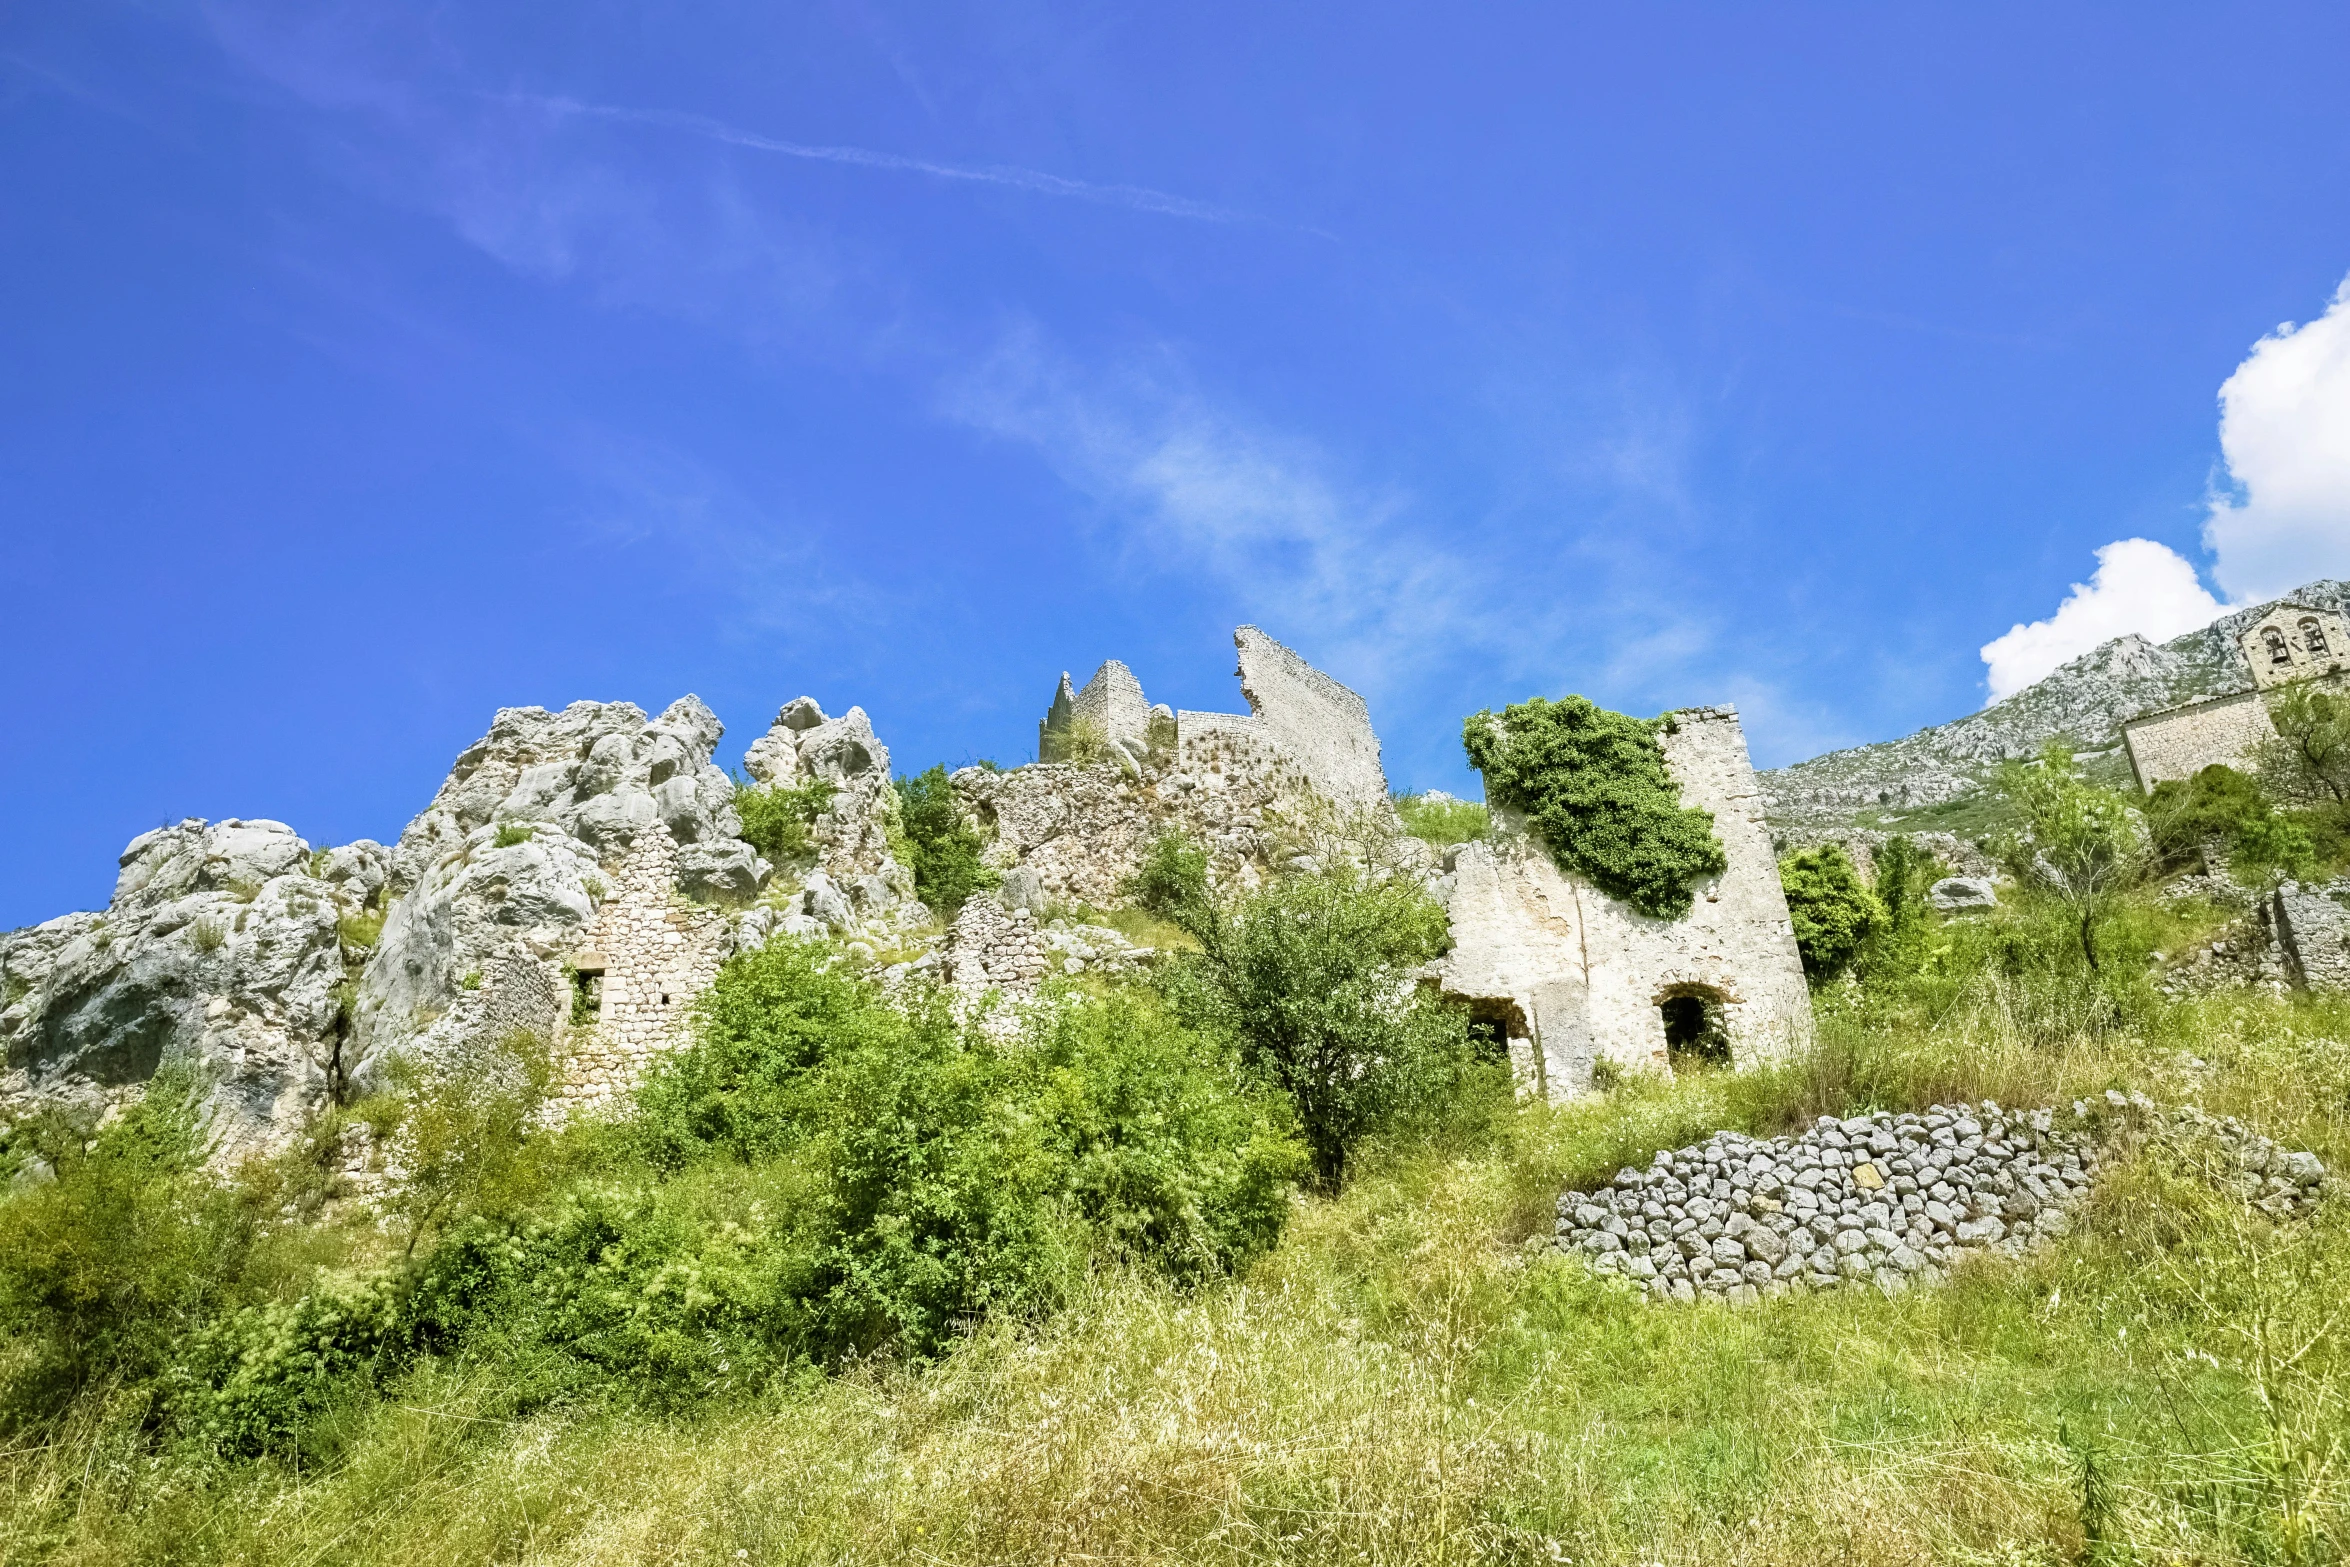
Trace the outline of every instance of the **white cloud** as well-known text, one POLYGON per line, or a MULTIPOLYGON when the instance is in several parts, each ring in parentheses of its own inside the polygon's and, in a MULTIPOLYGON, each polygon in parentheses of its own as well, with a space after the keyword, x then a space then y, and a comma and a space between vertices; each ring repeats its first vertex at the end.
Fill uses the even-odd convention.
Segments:
POLYGON ((2088 584, 2076 583, 2050 619, 2015 626, 1980 650, 1988 670, 1987 681, 1993 701, 2001 700, 2104 642, 2134 632, 2158 643, 2210 623, 2225 608, 2202 585, 2192 564, 2163 544, 2145 539, 2127 539, 2108 544, 2097 550, 2098 567, 2088 584))
POLYGON ((1317 659, 1345 670, 1350 681, 1380 686, 1412 649, 1481 638, 1490 619, 1472 606, 1487 574, 1466 558, 1412 531, 1399 499, 1343 482, 1313 444, 1239 420, 1190 388, 1167 356, 1105 375, 1081 371, 1025 330, 1009 334, 982 368, 947 388, 946 413, 964 424, 1028 445, 1067 483, 1100 504, 1108 532, 1133 559, 1159 569, 1207 577, 1275 635, 1311 642, 1317 659))
POLYGON ((2205 541, 2215 557, 2214 578, 2238 603, 2272 598, 2320 576, 2350 577, 2350 279, 2345 279, 2321 317, 2297 328, 2289 322, 2261 340, 2220 389, 2222 451, 2239 494, 2214 498, 2205 531, 2205 541))

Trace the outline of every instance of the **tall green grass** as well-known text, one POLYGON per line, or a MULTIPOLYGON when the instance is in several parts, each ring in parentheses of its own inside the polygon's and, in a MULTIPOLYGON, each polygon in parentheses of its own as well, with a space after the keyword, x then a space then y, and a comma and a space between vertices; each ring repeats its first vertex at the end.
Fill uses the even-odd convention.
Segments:
POLYGON ((1941 1291, 1665 1309, 1523 1242, 1546 1232, 1555 1193, 1725 1125, 1774 1132, 1826 1113, 1958 1099, 2060 1104, 2113 1086, 2234 1115, 2343 1169, 2350 1145, 2350 1006, 2253 990, 2172 1003, 2143 981, 2143 959, 2217 918, 2135 904, 2110 933, 2100 980, 2066 957, 2062 925, 2027 910, 1936 926, 1821 996, 1817 1048, 1757 1069, 1628 1082, 1605 1097, 1456 1118, 1437 1134, 1366 1146, 1337 1197, 1299 1198, 1280 1243, 1233 1278, 1201 1288, 1111 1261, 1074 1280, 1051 1317, 984 1321, 936 1360, 872 1358, 668 1410, 587 1391, 523 1408, 498 1365, 429 1358, 332 1416, 307 1454, 231 1462, 161 1445, 119 1389, 91 1386, 59 1424, 5 1457, 0 1556, 67 1562, 1718 1562, 2329 1562, 2350 1549, 2350 1381, 2340 1281, 2350 1277, 2350 1203, 2277 1228, 2227 1197, 2189 1151, 2149 1147, 2109 1165, 2070 1237, 2027 1261, 1972 1264, 1941 1291))

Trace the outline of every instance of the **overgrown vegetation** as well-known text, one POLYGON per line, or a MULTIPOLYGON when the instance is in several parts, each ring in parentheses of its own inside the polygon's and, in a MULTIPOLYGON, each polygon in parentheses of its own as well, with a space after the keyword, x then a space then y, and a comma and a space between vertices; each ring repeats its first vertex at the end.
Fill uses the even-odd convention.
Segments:
POLYGON ((741 837, 771 863, 785 867, 808 856, 813 850, 811 831, 815 822, 829 807, 836 788, 828 780, 813 777, 793 787, 751 783, 738 775, 735 780, 734 805, 742 824, 741 837))
POLYGON ((1484 838, 1490 829, 1489 811, 1485 804, 1432 793, 1396 795, 1394 804, 1405 833, 1440 848, 1484 838))
POLYGON ((1657 737, 1672 715, 1644 721, 1602 709, 1583 697, 1571 695, 1555 702, 1539 697, 1509 707, 1498 716, 1485 710, 1466 720, 1463 737, 1469 760, 1485 776, 1488 798, 1523 811, 1562 869, 1580 872, 1603 890, 1660 919, 1685 917, 1692 903, 1694 883, 1725 870, 1727 862, 1708 811, 1682 806, 1657 737))
POLYGON ((2159 781, 2148 797, 2145 812, 2162 870, 2203 869, 2208 854, 2216 848, 2232 871, 2260 880, 2271 874, 2308 875, 2317 861, 2315 841, 2305 814, 2280 811, 2253 777, 2216 763, 2199 771, 2192 779, 2159 781))
POLYGON ((1410 984, 1409 971, 1439 954, 1449 942, 1444 913, 1415 880, 1376 877, 1348 864, 1285 878, 1249 895, 1223 895, 1208 883, 1206 854, 1171 832, 1157 840, 1129 887, 1139 903, 1188 931, 1201 950, 1170 958, 1164 983, 1179 1017, 1233 1044, 1245 1065, 1289 1098, 1312 1156, 1315 1181, 1325 1192, 1339 1189, 1352 1152, 1370 1135, 1440 1118, 1478 1069, 1469 1049, 1466 1015, 1410 984))
POLYGON ((1549 1234, 1556 1194, 1723 1127, 1773 1135, 1826 1115, 1977 1099, 2059 1107, 2118 1088, 2233 1115, 2344 1170, 2350 1144, 2350 1001, 2245 989, 2174 1000, 2152 984, 2151 955, 2211 938, 2226 912, 2114 889, 2085 949, 2072 896, 2048 879, 2022 883, 1991 913, 1941 920, 1918 896, 1935 867, 1889 843, 1877 851, 1878 922, 1818 1001, 1817 1048, 1740 1072, 1624 1077, 1568 1106, 1516 1105, 1492 1069, 1435 1074, 1434 1107, 1388 1119, 1349 1145, 1338 1190, 1289 1191, 1309 1166, 1300 1105, 1241 1046, 1259 1016, 1305 1037, 1360 1016, 1319 996, 1406 964, 1434 938, 1418 906, 1372 879, 1295 878, 1248 894, 1210 887, 1203 853, 1165 839, 1138 882, 1158 905, 1219 940, 1156 985, 1060 995, 1008 1039, 967 1030, 934 1006, 894 1007, 819 947, 781 944, 728 966, 694 1045, 645 1088, 633 1120, 549 1130, 530 1113, 526 1073, 499 1106, 403 1093, 345 1111, 300 1155, 223 1180, 201 1172, 194 1086, 167 1077, 105 1129, 60 1120, 10 1130, 55 1170, 0 1197, 0 1558, 94 1562, 1046 1561, 2324 1563, 2350 1551, 2350 1368, 2339 1296, 2350 1257, 2350 1202, 2272 1227, 2183 1147, 2117 1157, 2069 1237, 2028 1260, 1968 1266, 1943 1290, 1662 1311, 1567 1259, 1529 1260, 1518 1243, 1549 1234), (504 1148, 437 1211, 405 1264, 406 1220, 383 1226, 333 1193, 336 1139, 365 1125, 388 1148, 504 1148))
POLYGON ((1797 945, 1806 973, 1815 985, 1842 974, 1872 934, 1889 923, 1886 911, 1874 892, 1863 884, 1843 848, 1831 845, 1799 852, 1780 861, 1779 869, 1797 945))
POLYGON ((895 781, 900 803, 899 817, 910 845, 917 896, 942 918, 951 919, 971 893, 998 885, 1000 877, 980 860, 984 844, 977 831, 965 820, 943 765, 935 765, 923 773, 895 781))

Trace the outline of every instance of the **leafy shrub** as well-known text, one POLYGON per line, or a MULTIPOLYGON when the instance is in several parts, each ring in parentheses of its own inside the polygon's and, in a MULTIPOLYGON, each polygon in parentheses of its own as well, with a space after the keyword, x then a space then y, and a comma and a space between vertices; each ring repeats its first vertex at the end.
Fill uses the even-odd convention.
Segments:
POLYGON ((533 1132, 553 1075, 544 1042, 518 1031, 459 1060, 426 1067, 397 1062, 390 1073, 396 1092, 397 1120, 388 1153, 396 1174, 385 1199, 388 1213, 406 1228, 405 1254, 413 1255, 421 1238, 479 1210, 508 1211, 525 1205, 540 1189, 533 1132))
POLYGON ((1128 886, 1139 902, 1190 931, 1202 950, 1174 957, 1164 972, 1166 990, 1183 1020, 1232 1041, 1242 1061, 1293 1104, 1321 1188, 1334 1191, 1343 1181, 1349 1154, 1368 1136, 1440 1113, 1447 1092, 1476 1067, 1464 1013, 1412 984, 1409 971, 1439 954, 1449 942, 1445 915, 1415 880, 1371 877, 1347 866, 1289 877, 1237 900, 1220 900, 1206 882, 1206 856, 1175 834, 1158 839, 1128 886))
POLYGON ((0 1340, 11 1346, 0 1385, 0 1424, 21 1428, 53 1417, 84 1388, 103 1382, 142 1384, 170 1360, 178 1339, 236 1298, 257 1227, 252 1205, 204 1170, 198 1099, 192 1077, 169 1066, 151 1080, 144 1098, 91 1138, 88 1127, 57 1118, 20 1134, 55 1177, 0 1197, 0 1340))
POLYGON ((1817 984, 1844 971, 1873 931, 1886 922, 1885 911, 1876 895, 1863 885, 1842 847, 1829 845, 1796 853, 1780 861, 1779 870, 1797 943, 1807 975, 1817 984))
POLYGON ((816 819, 827 810, 836 788, 828 781, 817 777, 794 787, 750 784, 737 775, 733 802, 742 825, 740 836, 769 861, 781 865, 809 854, 812 848, 811 830, 816 819))
POLYGON ((2308 873, 2315 860, 2315 846, 2307 824, 2280 811, 2265 797, 2257 780, 2222 764, 2201 768, 2191 779, 2159 781, 2147 799, 2145 814, 2163 869, 2182 869, 2198 860, 2205 845, 2216 840, 2232 860, 2255 870, 2273 868, 2296 876, 2308 873))
POLYGON ((810 1352, 829 1355, 893 1344, 920 1352, 936 1348, 959 1320, 996 1309, 1042 1309, 1090 1256, 1109 1253, 1184 1277, 1236 1265, 1277 1237, 1299 1159, 1282 1104, 1245 1081, 1229 1048, 1178 1026, 1145 994, 1061 1000, 1029 1018, 1024 1037, 1008 1042, 956 1022, 941 996, 893 1007, 869 981, 835 967, 819 946, 782 941, 728 963, 705 1005, 698 1044, 666 1062, 641 1095, 640 1144, 657 1167, 683 1170, 702 1160, 790 1167, 800 1185, 810 1352))
POLYGON ((1463 737, 1469 759, 1485 776, 1489 798, 1524 812, 1562 869, 1582 873, 1604 891, 1657 918, 1683 918, 1692 904, 1692 883, 1726 869, 1726 856, 1706 810, 1683 807, 1656 735, 1672 716, 1645 721, 1602 709, 1572 694, 1556 703, 1540 697, 1508 707, 1498 716, 1484 710, 1465 721, 1463 737))
POLYGON ((1395 807, 1406 834, 1439 847, 1477 840, 1486 836, 1490 825, 1488 808, 1482 803, 1429 794, 1407 795, 1395 797, 1395 807))
POLYGON ((2021 810, 2025 826, 2000 840, 1999 851, 2019 885, 2060 902, 2071 912, 2085 963, 2093 973, 2099 965, 2094 933, 2119 896, 2142 882, 2154 865, 2152 841, 2136 812, 2118 793, 2085 779, 2068 746, 2052 740, 2035 761, 2003 764, 2000 787, 2021 810))
POLYGON ((2259 760, 2262 777, 2273 779, 2292 796, 2321 800, 2339 806, 2350 803, 2350 697, 2304 680, 2275 691, 2267 700, 2269 715, 2278 737, 2262 746, 2259 760))
POLYGON ((909 841, 917 896, 942 917, 951 917, 972 892, 997 885, 1001 878, 981 862, 982 840, 964 819, 943 764, 935 765, 923 773, 896 781, 902 826, 909 841))

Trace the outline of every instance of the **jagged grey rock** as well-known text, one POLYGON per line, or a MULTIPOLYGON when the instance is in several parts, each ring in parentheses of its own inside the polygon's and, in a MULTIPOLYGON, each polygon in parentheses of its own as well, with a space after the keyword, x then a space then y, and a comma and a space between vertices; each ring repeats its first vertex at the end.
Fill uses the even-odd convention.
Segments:
POLYGON ((103 914, 75 914, 0 936, 0 1046, 6 1049, 0 1103, 23 1107, 50 1104, 101 1114, 139 1092, 165 1064, 187 1069, 196 1083, 214 1156, 223 1162, 277 1149, 327 1103, 346 1068, 346 1021, 339 994, 347 973, 339 921, 363 911, 385 856, 378 844, 357 844, 319 856, 282 822, 234 819, 213 823, 191 819, 141 835, 124 850, 114 895, 103 914))

